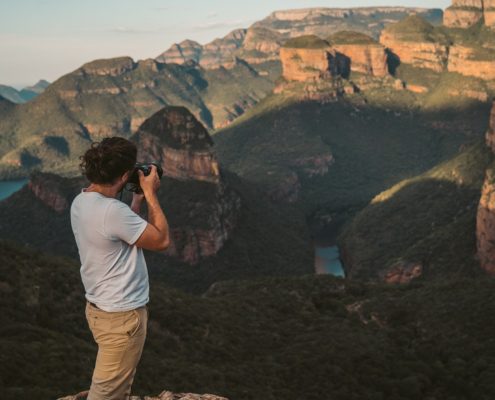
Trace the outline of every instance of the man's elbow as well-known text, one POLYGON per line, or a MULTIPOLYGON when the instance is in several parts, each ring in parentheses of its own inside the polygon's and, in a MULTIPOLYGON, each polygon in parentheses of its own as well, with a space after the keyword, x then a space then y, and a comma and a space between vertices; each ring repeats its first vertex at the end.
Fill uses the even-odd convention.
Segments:
POLYGON ((157 250, 159 251, 163 251, 167 249, 169 247, 170 243, 169 239, 167 237, 167 239, 160 243, 160 244, 157 250))

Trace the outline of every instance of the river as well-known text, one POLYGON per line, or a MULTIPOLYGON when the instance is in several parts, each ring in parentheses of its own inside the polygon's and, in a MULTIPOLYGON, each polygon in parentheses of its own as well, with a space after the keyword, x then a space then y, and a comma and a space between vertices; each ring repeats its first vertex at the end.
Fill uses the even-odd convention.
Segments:
POLYGON ((336 245, 315 245, 315 274, 328 274, 341 277, 345 277, 344 269, 340 259, 339 250, 336 245))
POLYGON ((28 179, 20 179, 18 180, 14 180, 0 181, 0 201, 8 197, 15 192, 22 188, 28 181, 28 179))

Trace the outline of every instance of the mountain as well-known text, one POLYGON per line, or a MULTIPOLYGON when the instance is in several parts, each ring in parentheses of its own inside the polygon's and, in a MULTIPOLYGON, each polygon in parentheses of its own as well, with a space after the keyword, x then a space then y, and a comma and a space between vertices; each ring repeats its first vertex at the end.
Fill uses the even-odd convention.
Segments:
MULTIPOLYGON (((186 108, 168 106, 158 111, 145 121, 131 138, 138 146, 139 160, 153 159, 161 163, 164 172, 158 197, 170 224, 171 245, 164 253, 145 252, 151 276, 158 277, 168 284, 190 292, 201 293, 218 280, 255 277, 266 275, 296 275, 313 272, 313 254, 303 214, 292 206, 274 206, 257 187, 223 168, 219 168, 212 139, 205 128, 186 108)), ((0 203, 0 238, 27 244, 50 254, 67 256, 79 261, 77 249, 70 226, 69 207, 73 199, 88 183, 81 177, 66 178, 50 173, 32 173, 27 185, 0 203)), ((130 195, 127 191, 123 201, 130 202, 130 195)))
POLYGON ((278 75, 278 67, 268 64, 260 65, 255 69, 240 59, 229 69, 206 70, 193 63, 185 65, 165 64, 150 60, 134 62, 129 56, 113 59, 93 61, 62 77, 49 86, 44 92, 30 102, 17 106, 9 113, 5 113, 0 121, 0 174, 4 179, 10 176, 24 176, 34 168, 69 175, 77 173, 77 158, 90 143, 108 135, 130 136, 147 117, 167 104, 187 106, 208 128, 225 125, 256 103, 272 89, 274 80, 278 75))
POLYGON ((400 20, 409 15, 416 14, 435 24, 440 24, 442 20, 442 10, 434 9, 397 7, 370 7, 366 8, 311 8, 275 11, 265 18, 256 22, 246 29, 236 29, 224 37, 203 45, 191 40, 176 43, 156 58, 160 62, 182 63, 192 60, 207 68, 215 68, 231 65, 235 58, 240 58, 254 65, 268 61, 278 60, 278 52, 280 48, 289 38, 304 35, 316 35, 322 37, 326 37, 339 31, 355 31, 367 34, 377 38, 384 27, 400 20))
POLYGON ((460 0, 453 0, 452 5, 445 10, 444 20, 444 24, 449 27, 458 28, 468 28, 480 22, 489 27, 495 27, 495 3, 491 0, 476 0, 472 1, 460 0))
POLYGON ((489 100, 495 93, 495 81, 487 71, 495 58, 495 50, 488 48, 492 34, 485 26, 461 30, 433 25, 418 16, 410 16, 399 22, 386 26, 378 41, 361 33, 342 31, 324 38, 313 35, 294 37, 285 42, 280 51, 282 76, 272 94, 229 126, 214 133, 219 159, 225 167, 262 186, 272 199, 290 202, 303 208, 316 227, 331 219, 341 221, 350 218, 381 192, 401 181, 424 173, 442 162, 453 158, 459 150, 483 137, 488 125, 486 116, 491 106, 489 100), (455 68, 455 49, 461 45, 475 52, 483 52, 484 60, 466 59, 455 68))
MULTIPOLYGON (((375 398, 413 400, 431 398, 471 398, 488 399, 495 396, 491 355, 495 350, 492 339, 495 310, 495 283, 493 279, 474 279, 444 280, 435 284, 415 283, 405 286, 368 285, 326 276, 307 275, 299 277, 267 278, 248 281, 237 280, 216 283, 204 296, 194 296, 169 288, 159 279, 151 277, 148 335, 133 386, 134 396, 164 391, 210 393, 232 399, 331 398, 337 400, 375 398)), ((2 398, 8 400, 23 398, 52 399, 89 389, 97 349, 84 316, 84 294, 79 275, 79 264, 65 258, 50 257, 32 249, 9 245, 0 240, 0 330, 2 398)))
POLYGON ((24 103, 32 99, 41 93, 49 86, 49 82, 45 80, 39 80, 36 84, 32 86, 26 87, 19 91, 12 87, 4 85, 0 85, 0 96, 4 97, 12 102, 17 104, 24 103))
POLYGON ((26 87, 21 90, 20 92, 20 96, 26 101, 28 101, 34 98, 43 92, 50 84, 48 81, 42 79, 38 81, 35 85, 26 87))

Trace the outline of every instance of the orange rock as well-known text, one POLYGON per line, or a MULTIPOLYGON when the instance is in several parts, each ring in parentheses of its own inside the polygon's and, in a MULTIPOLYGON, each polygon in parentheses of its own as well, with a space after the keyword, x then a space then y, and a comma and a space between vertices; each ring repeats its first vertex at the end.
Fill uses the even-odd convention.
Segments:
POLYGON ((389 268, 389 270, 385 272, 384 281, 387 283, 399 284, 408 283, 412 280, 422 275, 423 269, 423 265, 418 262, 412 262, 404 261, 395 264, 389 268))
POLYGON ((335 50, 330 47, 314 49, 300 48, 286 48, 284 47, 280 49, 280 57, 283 69, 283 77, 290 81, 308 81, 321 78, 323 74, 329 72, 335 76, 339 70, 338 57, 335 50))
POLYGON ((350 58, 350 69, 353 71, 371 75, 374 76, 384 76, 388 75, 387 57, 384 46, 378 44, 336 44, 332 47, 349 58, 350 58))
POLYGON ((477 77, 486 80, 491 80, 495 79, 495 51, 493 60, 482 60, 475 58, 475 50, 468 47, 458 45, 454 45, 450 47, 448 63, 448 72, 457 72, 464 75, 477 77))
POLYGON ((437 72, 440 72, 444 70, 448 55, 448 47, 445 45, 433 42, 424 42, 408 41, 396 36, 392 33, 384 31, 380 37, 380 43, 392 51, 396 55, 397 55, 401 63, 411 64, 416 67, 432 69, 437 72))

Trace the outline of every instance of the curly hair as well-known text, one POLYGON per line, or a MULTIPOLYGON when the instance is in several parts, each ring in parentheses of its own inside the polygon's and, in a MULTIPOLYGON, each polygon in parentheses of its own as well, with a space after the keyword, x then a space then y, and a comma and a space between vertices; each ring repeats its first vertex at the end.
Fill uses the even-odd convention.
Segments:
POLYGON ((114 183, 116 179, 134 168, 137 156, 137 148, 135 144, 124 138, 116 136, 104 138, 101 142, 94 142, 84 155, 78 157, 81 161, 80 166, 82 172, 90 182, 100 184, 110 184, 114 183))

